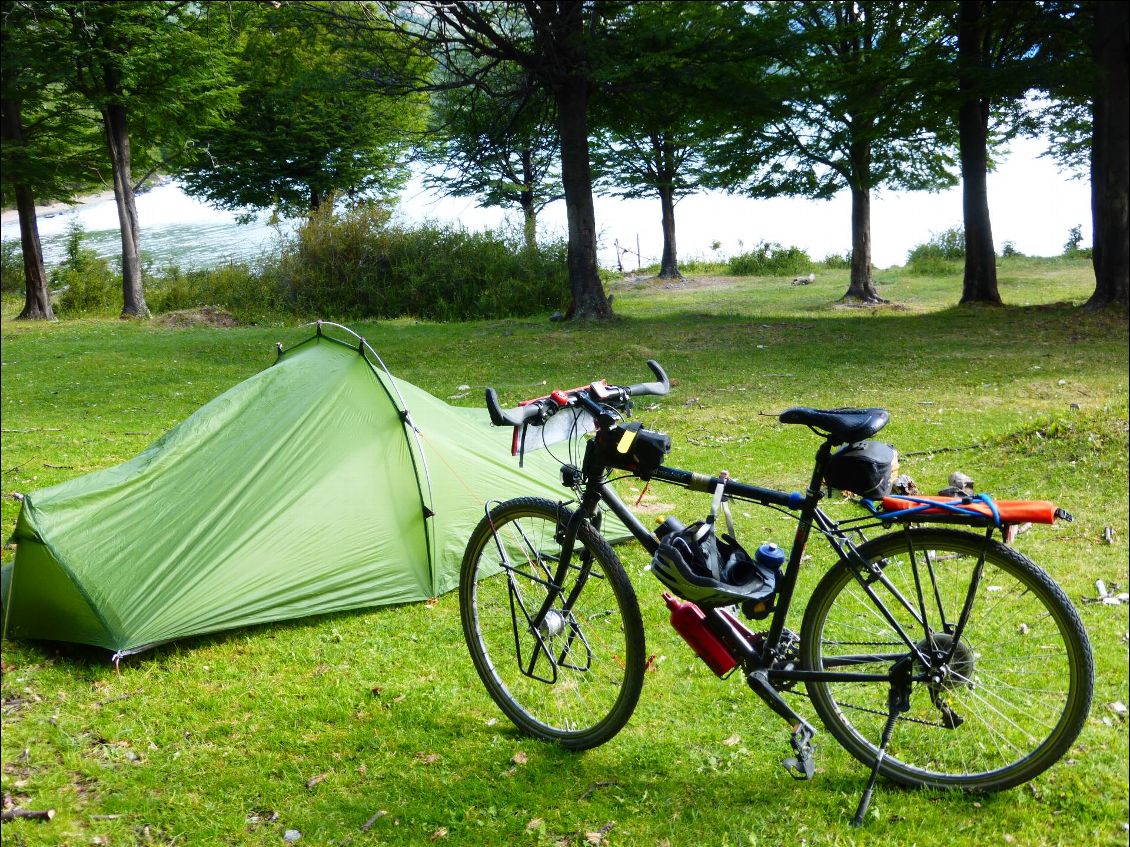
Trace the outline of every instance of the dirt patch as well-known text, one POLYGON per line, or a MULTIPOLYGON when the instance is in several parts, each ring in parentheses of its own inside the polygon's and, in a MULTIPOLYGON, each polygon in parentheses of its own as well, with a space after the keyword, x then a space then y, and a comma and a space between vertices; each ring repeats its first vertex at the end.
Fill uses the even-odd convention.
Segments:
POLYGON ((153 321, 156 325, 169 328, 188 328, 205 327, 230 328, 239 326, 239 322, 232 314, 216 307, 205 306, 198 308, 179 310, 162 314, 153 321))

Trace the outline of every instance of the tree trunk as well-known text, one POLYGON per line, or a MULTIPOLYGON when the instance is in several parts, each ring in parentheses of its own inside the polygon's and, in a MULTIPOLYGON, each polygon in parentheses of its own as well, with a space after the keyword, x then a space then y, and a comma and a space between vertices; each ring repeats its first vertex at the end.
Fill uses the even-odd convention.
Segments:
POLYGON ((598 270, 596 246, 596 228, 588 141, 587 110, 588 93, 586 79, 578 76, 567 79, 556 92, 559 120, 562 185, 566 206, 568 226, 567 260, 572 299, 568 314, 575 319, 606 319, 612 316, 612 310, 603 289, 598 270))
POLYGON ((658 277, 664 279, 683 279, 682 275, 679 270, 677 261, 673 190, 669 184, 660 184, 659 193, 662 211, 663 252, 658 277))
POLYGON ((533 167, 532 154, 528 146, 521 149, 522 176, 523 182, 519 197, 519 202, 523 216, 523 233, 526 249, 536 252, 537 246, 536 236, 537 232, 537 210, 535 205, 534 184, 536 178, 533 167))
POLYGON ((963 96, 959 110, 959 144, 962 179, 965 250, 964 275, 961 303, 977 302, 1001 305, 996 273, 996 260, 987 195, 987 152, 990 102, 976 95, 976 84, 984 70, 981 66, 982 47, 986 36, 983 19, 984 0, 962 0, 960 4, 960 22, 958 40, 959 89, 963 96))
POLYGON ((127 117, 124 105, 112 104, 101 109, 111 162, 114 185, 114 191, 120 225, 122 248, 123 302, 122 318, 144 318, 150 315, 145 301, 143 280, 140 261, 140 231, 131 177, 131 156, 127 117))
POLYGON ((672 145, 667 138, 652 134, 650 138, 655 165, 655 169, 662 213, 661 222, 663 237, 663 250, 658 277, 664 279, 683 279, 678 268, 674 208, 674 168, 672 145))
POLYGON ((1127 43, 1130 30, 1130 6, 1125 3, 1096 3, 1095 8, 1096 37, 1095 43, 1100 75, 1099 90, 1095 98, 1092 161, 1092 199, 1096 290, 1085 306, 1088 310, 1114 306, 1127 307, 1130 287, 1130 113, 1130 50, 1127 43))
POLYGON ((15 188, 19 220, 25 279, 25 306, 16 319, 55 320, 50 298, 37 225, 34 196, 29 186, 20 185, 15 188))
POLYGON ((868 303, 883 303, 888 302, 879 295, 873 284, 871 272, 870 203, 870 191, 854 182, 851 188, 852 206, 852 245, 850 287, 841 300, 868 303))
MULTIPOLYGON (((14 186, 19 222, 25 281, 25 306, 16 319, 31 319, 54 320, 43 261, 41 244, 38 232, 33 190, 27 185, 14 186)), ((20 144, 24 138, 20 101, 4 99, 0 111, 2 116, 0 134, 6 144, 20 144)))
POLYGON ((853 177, 851 181, 852 215, 852 251, 849 289, 840 300, 867 303, 883 303, 889 302, 880 297, 872 282, 871 263, 870 195, 867 184, 870 172, 871 156, 869 142, 857 141, 851 144, 849 152, 853 177))

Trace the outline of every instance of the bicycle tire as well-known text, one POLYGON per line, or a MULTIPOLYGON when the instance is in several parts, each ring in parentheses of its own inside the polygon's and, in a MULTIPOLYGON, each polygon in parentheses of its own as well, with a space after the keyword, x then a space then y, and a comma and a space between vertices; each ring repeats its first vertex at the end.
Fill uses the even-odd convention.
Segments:
POLYGON ((612 738, 629 720, 642 690, 645 649, 642 619, 633 588, 617 557, 605 539, 586 521, 581 526, 563 589, 537 634, 529 623, 550 592, 550 576, 555 572, 560 550, 560 538, 573 512, 564 506, 539 498, 518 498, 495 507, 476 527, 466 549, 460 574, 460 610, 465 639, 475 667, 490 696, 512 722, 526 734, 576 750, 594 747, 612 738), (580 578, 582 562, 590 568, 570 611, 562 606, 580 578), (504 566, 496 536, 506 550, 511 565, 504 566))
MULTIPOLYGON (((926 628, 915 620, 878 581, 870 583, 899 622, 923 640, 914 643, 955 649, 950 669, 941 681, 914 683, 907 712, 901 715, 879 772, 901 784, 991 792, 1023 784, 1049 768, 1069 750, 1087 718, 1093 690, 1093 659, 1083 624, 1068 598, 1044 571, 1020 553, 1000 543, 966 532, 932 528, 913 528, 879 537, 859 547, 863 561, 878 564, 886 577, 919 609, 924 605, 932 640, 927 641, 926 628), (947 610, 953 624, 971 584, 973 569, 982 551, 986 559, 967 624, 955 648, 953 638, 938 637, 947 610), (922 577, 924 601, 914 591, 912 555, 922 577)), ((834 669, 886 673, 894 655, 911 653, 861 587, 854 568, 843 559, 820 580, 805 611, 801 633, 801 666, 810 670, 834 669), (877 658, 848 667, 847 656, 872 656, 877 658)), ((873 768, 887 711, 888 682, 807 682, 812 704, 828 730, 853 757, 873 768)), ((925 670, 916 659, 915 671, 925 670)))

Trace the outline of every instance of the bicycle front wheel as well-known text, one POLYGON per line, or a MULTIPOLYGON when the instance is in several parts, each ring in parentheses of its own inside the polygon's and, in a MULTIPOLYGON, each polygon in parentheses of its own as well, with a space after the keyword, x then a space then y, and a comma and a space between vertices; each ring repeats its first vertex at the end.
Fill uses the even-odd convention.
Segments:
POLYGON ((582 524, 566 568, 561 568, 561 546, 572 511, 542 498, 521 498, 498 505, 476 528, 465 551, 460 580, 461 618, 465 637, 475 668, 494 701, 523 732, 576 750, 597 746, 614 736, 629 719, 642 689, 645 647, 641 614, 633 589, 614 551, 587 521, 582 524))
MULTIPOLYGON (((1093 660, 1083 625, 1065 594, 1039 567, 1011 548, 967 532, 916 527, 864 543, 858 552, 868 568, 842 561, 821 579, 807 607, 801 633, 801 661, 810 670, 883 674, 915 648, 928 660, 914 659, 909 709, 900 715, 880 773, 905 784, 995 792, 1030 780, 1061 758, 1079 734, 1089 710, 1093 683, 1093 660), (963 630, 957 631, 967 601, 970 607, 963 630)), ((888 711, 889 682, 808 682, 812 704, 831 734, 858 760, 873 767, 888 711)))

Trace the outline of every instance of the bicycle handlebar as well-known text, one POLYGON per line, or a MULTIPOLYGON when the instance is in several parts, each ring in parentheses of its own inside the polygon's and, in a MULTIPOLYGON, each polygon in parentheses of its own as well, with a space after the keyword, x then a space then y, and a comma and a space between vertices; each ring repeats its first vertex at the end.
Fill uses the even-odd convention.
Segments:
MULTIPOLYGON (((509 410, 503 410, 496 391, 488 386, 485 391, 486 406, 493 425, 519 427, 536 418, 544 419, 566 404, 561 402, 552 395, 509 410)), ((608 396, 620 394, 620 405, 626 405, 631 396, 664 396, 670 391, 670 382, 663 368, 654 360, 648 360, 646 364, 656 377, 656 381, 641 383, 621 388, 613 386, 601 387, 599 394, 593 390, 595 384, 568 392, 554 392, 555 395, 567 397, 582 392, 588 392, 601 398, 600 402, 606 405, 617 405, 609 402, 608 396)))

